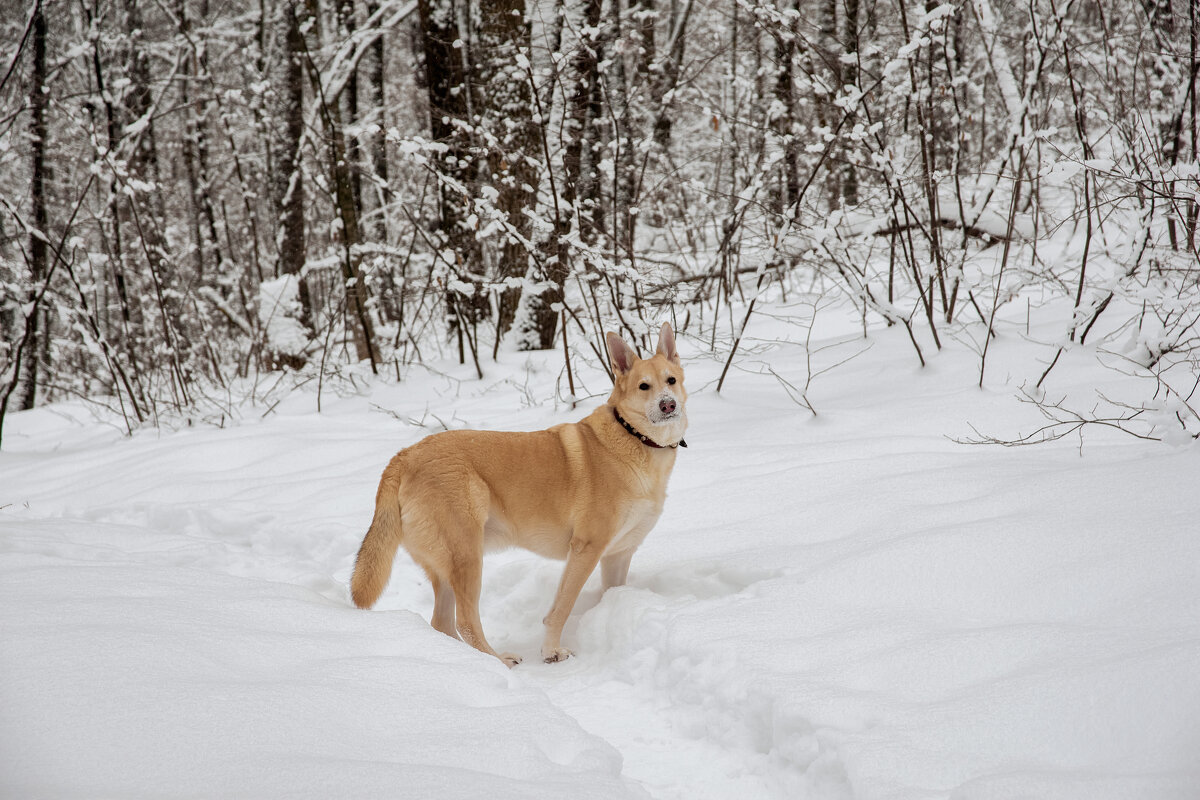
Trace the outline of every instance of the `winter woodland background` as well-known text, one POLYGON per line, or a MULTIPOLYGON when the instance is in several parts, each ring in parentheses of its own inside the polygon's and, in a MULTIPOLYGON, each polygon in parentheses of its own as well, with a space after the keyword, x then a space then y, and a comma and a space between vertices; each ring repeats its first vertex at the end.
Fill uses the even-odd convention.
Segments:
MULTIPOLYGON (((722 362, 738 362, 738 341, 760 298, 803 300, 789 320, 802 331, 827 310, 906 329, 914 364, 955 340, 979 356, 963 383, 983 382, 997 314, 1053 313, 1057 330, 1020 391, 1050 418, 1035 440, 1097 422, 1149 437, 1196 437, 1200 296, 1197 238, 1197 5, 1196 0, 959 0, 945 3, 884 0, 372 0, 230 3, 208 0, 7 2, 0 23, 0 414, 80 395, 107 407, 128 430, 178 420, 222 421, 284 381, 352 382, 367 371, 400 380, 405 366, 450 354, 482 373, 500 345, 563 352, 559 397, 573 396, 572 362, 603 364, 602 330, 612 325, 644 347, 650 319, 663 313, 722 362), (1054 367, 1064 355, 1098 359, 1142 388, 1119 399, 1099 395, 1078 408, 1053 399, 1054 367)), ((812 411, 804 386, 780 385, 812 411)))
POLYGON ((905 800, 1194 800, 1200 781, 1200 494, 1196 493, 1200 395, 1197 109, 1199 0, 550 0, 251 0, 0 0, 0 755, 0 795, 18 797, 410 797, 905 800), (527 659, 514 670, 429 628, 433 596, 423 571, 402 555, 381 603, 368 614, 350 604, 346 587, 382 466, 395 451, 443 427, 530 430, 576 419, 609 391, 603 332, 614 329, 645 350, 659 322, 673 321, 688 377, 689 450, 680 452, 664 517, 635 557, 627 587, 585 589, 563 635, 576 657, 548 666, 535 656, 561 565, 515 550, 488 558, 481 605, 488 640, 527 659), (1044 443, 1036 448, 965 447, 960 442, 1044 443))

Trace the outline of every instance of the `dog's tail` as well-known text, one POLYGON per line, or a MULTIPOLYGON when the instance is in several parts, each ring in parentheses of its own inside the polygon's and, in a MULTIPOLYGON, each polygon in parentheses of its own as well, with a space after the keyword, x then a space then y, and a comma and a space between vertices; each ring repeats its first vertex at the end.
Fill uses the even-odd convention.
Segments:
POLYGON ((394 559, 402 538, 401 514, 398 494, 401 481, 400 455, 389 463, 382 476, 377 493, 374 517, 357 555, 351 582, 351 595, 356 606, 363 609, 373 606, 388 583, 394 559))

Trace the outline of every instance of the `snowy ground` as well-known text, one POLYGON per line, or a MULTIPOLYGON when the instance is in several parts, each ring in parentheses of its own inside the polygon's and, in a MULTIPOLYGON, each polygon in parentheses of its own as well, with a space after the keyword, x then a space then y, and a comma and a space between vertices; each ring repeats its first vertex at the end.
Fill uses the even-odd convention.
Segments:
MULTIPOLYGON (((414 368, 402 383, 339 399, 298 390, 263 418, 253 409, 236 426, 121 436, 73 404, 16 415, 7 422, 0 474, 0 791, 4 797, 231 797, 794 798, 879 800, 1025 798, 1196 800, 1200 787, 1200 477, 1196 451, 1100 432, 1039 448, 970 447, 949 441, 976 428, 1003 436, 1031 428, 1031 411, 1011 395, 1029 371, 1030 346, 1010 331, 992 349, 987 390, 975 387, 977 357, 953 342, 922 371, 901 331, 875 331, 870 351, 813 383, 817 419, 790 401, 774 378, 734 371, 721 395, 712 392, 720 367, 683 338, 690 392, 688 449, 680 453, 664 517, 634 560, 628 585, 601 597, 593 578, 564 634, 576 657, 555 666, 536 662, 537 646, 560 565, 517 552, 494 555, 485 569, 484 627, 492 644, 528 658, 514 671, 428 628, 433 593, 403 553, 377 610, 353 609, 346 588, 355 551, 370 518, 377 477, 390 454, 440 426, 533 429, 583 415, 550 401, 561 358, 507 354, 482 383, 454 364, 450 378, 414 368)), ((801 348, 786 344, 754 354, 743 365, 765 360, 790 381, 803 378, 801 348)), ((821 354, 828 361, 862 349, 854 342, 821 354)), ((767 340, 779 333, 765 317, 751 330, 767 340)))

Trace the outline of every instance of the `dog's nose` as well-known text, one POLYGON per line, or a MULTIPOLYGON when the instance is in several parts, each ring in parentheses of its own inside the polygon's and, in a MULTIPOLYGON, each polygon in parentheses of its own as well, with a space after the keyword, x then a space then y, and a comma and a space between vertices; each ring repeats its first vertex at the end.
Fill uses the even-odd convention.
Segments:
POLYGON ((662 413, 666 415, 674 414, 676 407, 676 403, 674 399, 668 398, 662 398, 659 402, 659 408, 662 413))

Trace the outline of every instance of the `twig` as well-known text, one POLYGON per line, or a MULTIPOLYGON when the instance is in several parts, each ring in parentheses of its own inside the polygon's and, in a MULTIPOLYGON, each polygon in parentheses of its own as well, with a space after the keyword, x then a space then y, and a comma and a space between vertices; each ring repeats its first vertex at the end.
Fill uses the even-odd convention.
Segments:
POLYGON ((716 392, 720 393, 724 380, 744 334, 748 322, 763 288, 763 283, 768 274, 760 267, 761 271, 757 281, 756 292, 749 304, 723 369, 717 385, 716 392))

